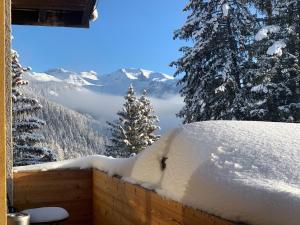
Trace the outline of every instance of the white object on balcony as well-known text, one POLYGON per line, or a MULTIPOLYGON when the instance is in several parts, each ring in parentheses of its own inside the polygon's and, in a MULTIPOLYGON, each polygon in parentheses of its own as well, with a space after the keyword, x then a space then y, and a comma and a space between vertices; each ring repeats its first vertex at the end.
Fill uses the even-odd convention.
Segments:
POLYGON ((30 215, 30 223, 42 223, 53 222, 57 222, 65 220, 69 218, 69 214, 64 208, 56 207, 44 207, 40 208, 35 208, 24 210, 22 212, 30 215))

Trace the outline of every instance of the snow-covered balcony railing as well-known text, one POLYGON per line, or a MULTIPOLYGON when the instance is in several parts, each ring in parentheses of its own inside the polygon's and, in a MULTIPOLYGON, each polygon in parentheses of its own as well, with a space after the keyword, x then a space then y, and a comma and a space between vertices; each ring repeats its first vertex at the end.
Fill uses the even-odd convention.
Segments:
POLYGON ((92 224, 99 225, 114 224, 119 225, 132 224, 201 224, 231 225, 235 224, 225 220, 191 208, 185 207, 181 204, 174 201, 164 199, 154 192, 133 184, 123 181, 116 177, 109 176, 105 173, 98 170, 73 170, 40 171, 15 173, 16 178, 14 182, 15 187, 14 192, 14 205, 19 210, 40 207, 52 206, 65 208, 70 213, 70 219, 61 224, 78 225, 88 225, 92 224))
POLYGON ((257 225, 297 225, 300 220, 300 126, 296 124, 252 122, 242 122, 216 121, 188 125, 177 129, 164 136, 151 147, 135 157, 127 159, 115 159, 98 156, 92 156, 84 158, 47 164, 14 168, 14 206, 19 209, 46 206, 60 206, 66 208, 72 217, 63 224, 78 225, 92 224, 96 225, 109 224, 201 224, 205 225, 216 224, 229 225, 242 223, 257 225), (163 160, 166 166, 161 166, 163 160))

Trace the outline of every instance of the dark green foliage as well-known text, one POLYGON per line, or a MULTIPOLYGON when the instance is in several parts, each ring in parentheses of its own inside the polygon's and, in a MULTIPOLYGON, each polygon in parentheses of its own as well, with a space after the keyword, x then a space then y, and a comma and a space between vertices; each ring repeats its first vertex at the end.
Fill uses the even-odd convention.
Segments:
POLYGON ((258 37, 253 46, 254 51, 253 58, 255 62, 249 69, 245 81, 247 89, 245 97, 249 113, 249 119, 254 120, 290 122, 300 122, 300 29, 300 1, 288 1, 278 0, 272 4, 272 14, 267 14, 264 22, 268 26, 264 26, 259 32, 273 28, 273 32, 268 32, 267 36, 263 38, 258 37))
POLYGON ((181 94, 184 98, 186 105, 178 115, 184 119, 184 123, 188 123, 198 121, 216 119, 240 119, 243 115, 243 108, 241 108, 241 80, 248 57, 246 49, 250 42, 252 29, 255 24, 255 19, 244 1, 226 1, 216 0, 206 1, 192 0, 184 10, 190 12, 186 24, 179 30, 175 32, 175 38, 193 41, 193 46, 180 48, 184 56, 177 61, 171 64, 177 68, 176 75, 183 73, 184 76, 179 83, 182 85, 181 94))
POLYGON ((184 56, 170 65, 177 67, 176 75, 184 75, 179 83, 182 87, 180 92, 184 98, 185 106, 177 115, 183 118, 184 123, 206 120, 221 120, 226 119, 295 122, 300 122, 300 72, 300 37, 300 2, 295 0, 286 1, 282 0, 269 0, 265 1, 257 0, 238 0, 232 1, 212 0, 208 1, 200 0, 191 0, 183 11, 190 12, 186 22, 182 28, 175 32, 175 38, 192 41, 192 45, 180 49, 184 56), (259 31, 265 31, 265 35, 257 36, 259 31))

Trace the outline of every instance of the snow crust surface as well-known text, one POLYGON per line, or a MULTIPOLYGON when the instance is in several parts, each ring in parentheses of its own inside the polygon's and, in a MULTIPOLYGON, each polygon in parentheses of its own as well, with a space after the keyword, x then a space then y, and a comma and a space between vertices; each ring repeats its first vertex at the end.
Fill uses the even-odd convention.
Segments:
POLYGON ((284 123, 233 121, 209 121, 186 125, 176 129, 166 135, 143 152, 131 158, 125 159, 117 159, 100 156, 92 156, 84 158, 46 164, 14 168, 15 171, 42 170, 69 168, 96 168, 107 172, 111 175, 116 174, 122 176, 125 181, 139 184, 146 188, 153 189, 161 195, 183 203, 184 204, 230 220, 243 222, 255 225, 299 225, 300 215, 300 125, 284 123), (161 160, 166 157, 166 169, 161 170, 161 160))

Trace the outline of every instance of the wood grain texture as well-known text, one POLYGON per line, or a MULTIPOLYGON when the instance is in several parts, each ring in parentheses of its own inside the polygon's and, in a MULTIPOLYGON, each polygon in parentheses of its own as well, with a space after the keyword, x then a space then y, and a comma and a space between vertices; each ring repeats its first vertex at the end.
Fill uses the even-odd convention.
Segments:
POLYGON ((12 78, 11 75, 11 20, 11 0, 4 0, 6 4, 6 11, 5 15, 6 23, 6 33, 5 37, 6 39, 5 48, 6 50, 5 55, 6 53, 5 62, 6 66, 5 70, 6 70, 5 74, 6 92, 6 145, 6 170, 7 178, 6 176, 7 184, 7 193, 9 197, 9 199, 12 199, 12 173, 13 159, 12 136, 12 108, 11 87, 12 78))
POLYGON ((214 216, 201 211, 186 207, 179 203, 169 200, 163 198, 154 192, 145 189, 139 186, 123 182, 123 181, 117 178, 108 176, 104 173, 94 169, 93 176, 93 213, 94 225, 175 225, 234 225, 234 223, 214 216))
POLYGON ((6 70, 5 51, 6 27, 5 29, 6 24, 6 20, 5 15, 7 4, 6 6, 6 1, 1 0, 0 3, 0 225, 6 225, 6 96, 6 89, 5 74, 6 70))
POLYGON ((14 206, 19 210, 31 208, 53 206, 66 208, 70 215, 70 219, 65 222, 61 223, 61 225, 87 225, 92 224, 92 170, 57 170, 59 171, 31 172, 14 173, 13 183, 14 187, 13 191, 14 199, 14 206))
POLYGON ((118 178, 109 176, 105 173, 95 169, 91 171, 73 170, 66 170, 42 172, 23 172, 14 174, 14 206, 20 210, 28 208, 51 206, 59 206, 67 209, 71 216, 70 220, 61 224, 66 225, 234 225, 234 223, 185 206, 177 202, 163 198, 154 192, 143 188, 139 186, 124 182, 118 178))

